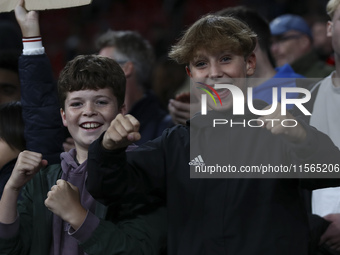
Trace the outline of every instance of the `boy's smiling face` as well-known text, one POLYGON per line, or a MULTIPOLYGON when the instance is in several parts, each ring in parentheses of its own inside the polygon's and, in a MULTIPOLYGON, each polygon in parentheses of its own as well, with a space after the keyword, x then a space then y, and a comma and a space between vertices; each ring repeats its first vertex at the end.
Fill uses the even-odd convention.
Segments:
MULTIPOLYGON (((236 85, 245 93, 246 91, 246 83, 245 78, 252 75, 254 73, 256 64, 256 58, 253 52, 249 57, 245 59, 244 56, 235 54, 226 50, 214 53, 211 53, 205 50, 198 50, 196 53, 187 70, 188 75, 195 81, 203 82, 214 87, 214 84, 219 83, 226 83, 236 85)), ((232 106, 233 99, 229 89, 221 89, 217 91, 222 101, 223 106, 218 106, 218 110, 216 107, 212 99, 208 97, 208 104, 210 108, 221 111, 229 110, 232 106)), ((197 92, 202 90, 193 90, 197 92)))
POLYGON ((80 150, 87 151, 90 144, 100 136, 109 126, 111 122, 121 110, 118 107, 116 98, 109 87, 104 89, 92 90, 84 90, 68 92, 65 102, 65 110, 61 109, 61 114, 64 126, 66 126, 74 140, 77 151, 78 153, 80 150))

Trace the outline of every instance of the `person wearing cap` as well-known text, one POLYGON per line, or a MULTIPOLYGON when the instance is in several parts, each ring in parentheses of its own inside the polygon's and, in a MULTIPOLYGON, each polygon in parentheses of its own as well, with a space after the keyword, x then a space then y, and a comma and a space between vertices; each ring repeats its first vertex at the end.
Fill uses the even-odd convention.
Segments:
POLYGON ((294 71, 308 78, 323 78, 330 74, 335 69, 321 61, 313 48, 313 39, 311 31, 306 21, 301 16, 290 14, 285 14, 276 18, 270 22, 270 28, 272 36, 272 41, 271 50, 277 66, 281 66, 285 64, 290 64, 294 71))

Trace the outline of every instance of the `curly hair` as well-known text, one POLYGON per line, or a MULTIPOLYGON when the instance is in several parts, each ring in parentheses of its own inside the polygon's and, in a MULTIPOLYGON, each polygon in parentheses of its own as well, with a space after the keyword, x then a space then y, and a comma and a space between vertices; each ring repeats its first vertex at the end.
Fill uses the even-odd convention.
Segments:
POLYGON ((70 92, 88 89, 95 90, 106 88, 110 88, 117 99, 118 107, 119 108, 124 104, 126 80, 125 75, 119 64, 112 59, 96 55, 80 55, 68 62, 60 74, 58 81, 58 93, 61 106, 64 110, 67 93, 70 92))

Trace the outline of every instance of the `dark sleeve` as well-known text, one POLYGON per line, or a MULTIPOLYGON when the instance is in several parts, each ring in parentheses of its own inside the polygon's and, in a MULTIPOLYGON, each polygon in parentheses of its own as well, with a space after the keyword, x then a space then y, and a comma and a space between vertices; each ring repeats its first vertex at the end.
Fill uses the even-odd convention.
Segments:
MULTIPOLYGON (((33 219, 32 215, 33 207, 33 203, 31 193, 32 187, 29 183, 23 189, 21 193, 21 198, 18 202, 17 208, 19 215, 15 223, 20 225, 14 236, 12 232, 13 226, 8 225, 8 233, 9 238, 0 238, 0 254, 23 255, 28 254, 31 246, 33 229, 32 225, 33 219)), ((0 233, 1 237, 3 237, 5 233, 0 233)), ((4 231, 4 228, 2 226, 1 231, 4 231)))
POLYGON ((307 169, 311 169, 309 166, 313 165, 315 170, 316 165, 325 166, 332 166, 334 170, 325 172, 307 171, 309 172, 299 172, 297 177, 301 177, 300 181, 302 188, 309 189, 318 189, 328 187, 340 186, 340 151, 338 148, 327 135, 319 131, 315 128, 309 125, 302 120, 298 120, 306 130, 307 134, 305 141, 299 144, 293 144, 290 146, 292 149, 292 163, 303 167, 308 164, 307 169))
POLYGON ((115 223, 109 221, 101 220, 98 227, 94 231, 89 239, 82 243, 79 244, 87 254, 95 254, 116 255, 120 254, 133 255, 141 255, 143 254, 148 255, 165 254, 167 230, 166 210, 163 206, 145 214, 139 214, 132 218, 121 220, 115 223))
POLYGON ((323 218, 317 215, 309 213, 308 216, 308 220, 310 227, 310 250, 313 251, 317 250, 317 249, 319 246, 320 239, 321 237, 328 227, 330 223, 323 218))
POLYGON ((146 203, 156 203, 161 200, 165 202, 165 158, 162 146, 165 131, 162 136, 155 139, 131 151, 127 152, 123 149, 111 151, 105 150, 101 144, 103 135, 90 145, 87 166, 88 175, 86 187, 92 196, 97 200, 106 205, 117 203, 135 203, 139 204, 146 203))
POLYGON ((60 107, 57 94, 56 87, 52 73, 52 69, 49 61, 46 55, 42 55, 35 55, 31 56, 23 55, 19 58, 19 71, 21 86, 21 99, 23 111, 23 117, 25 125, 25 130, 26 148, 29 150, 38 152, 43 154, 44 158, 48 160, 49 164, 60 163, 59 155, 63 151, 62 146, 64 139, 64 130, 61 119, 60 112, 60 107))
POLYGON ((15 222, 12 224, 0 224, 0 249, 1 253, 0 254, 9 254, 18 255, 25 254, 22 252, 23 248, 23 244, 20 239, 18 231, 17 226, 15 226, 19 224, 19 218, 17 218, 15 222), (14 235, 12 234, 15 233, 14 235))
POLYGON ((320 253, 317 252, 320 247, 319 245, 320 239, 322 235, 326 230, 328 227, 330 223, 322 217, 319 216, 311 213, 312 211, 311 199, 312 197, 312 191, 308 190, 301 190, 301 195, 303 198, 307 210, 308 216, 309 229, 310 229, 309 233, 310 237, 309 245, 310 255, 315 255, 320 253))

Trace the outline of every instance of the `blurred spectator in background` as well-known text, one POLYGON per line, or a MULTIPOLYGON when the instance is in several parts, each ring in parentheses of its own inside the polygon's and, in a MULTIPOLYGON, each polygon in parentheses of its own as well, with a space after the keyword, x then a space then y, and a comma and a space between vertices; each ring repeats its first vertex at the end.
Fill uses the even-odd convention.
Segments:
POLYGON ((311 27, 312 31, 313 39, 313 46, 320 59, 324 61, 328 64, 334 66, 335 64, 334 56, 333 52, 332 41, 331 37, 327 36, 327 22, 329 21, 329 17, 327 15, 323 16, 317 16, 314 21, 311 27))
POLYGON ((0 109, 0 169, 0 199, 4 188, 11 174, 17 159, 19 153, 25 149, 24 128, 24 124, 22 116, 22 108, 20 102, 11 102, 0 105, 0 109))
POLYGON ((276 18, 270 22, 270 28, 272 36, 272 41, 271 50, 277 66, 282 66, 287 63, 291 65, 295 72, 309 78, 323 78, 331 73, 335 69, 322 61, 321 61, 318 56, 313 47, 313 40, 312 33, 306 21, 301 16, 289 14, 285 14, 276 18))
POLYGON ((185 90, 189 91, 189 84, 185 70, 184 66, 179 64, 172 60, 170 60, 166 57, 164 57, 159 59, 156 63, 153 74, 153 80, 152 85, 156 96, 160 99, 162 106, 166 108, 169 101, 172 98, 181 90, 185 90))
POLYGON ((8 20, 1 20, 0 25, 0 105, 8 102, 20 100, 20 84, 18 70, 18 59, 22 50, 22 38, 20 29, 18 25, 8 20))
MULTIPOLYGON (((0 105, 7 102, 16 101, 20 101, 20 84, 18 70, 18 59, 21 52, 11 51, 0 51, 0 105)), ((1 36, 0 39, 1 42, 1 36)))
MULTIPOLYGON (((330 0, 327 5, 327 12, 331 19, 327 24, 327 35, 331 40, 334 51, 335 65, 335 71, 322 80, 312 86, 311 91, 311 99, 304 105, 308 111, 313 114, 306 119, 312 127, 313 126, 330 137, 335 145, 340 149, 340 134, 339 130, 340 122, 340 116, 339 112, 340 106, 340 18, 340 0, 330 0)), ((307 195, 307 204, 311 202, 308 209, 314 214, 309 217, 312 237, 310 244, 312 249, 310 254, 315 255, 340 255, 340 187, 313 190, 312 194, 307 195)))
POLYGON ((0 49, 1 51, 8 50, 13 50, 21 52, 22 48, 21 32, 20 29, 17 24, 9 21, 3 20, 1 20, 0 25, 0 49))
POLYGON ((154 66, 155 56, 152 48, 149 42, 142 37, 139 33, 132 31, 114 31, 110 30, 98 38, 97 43, 100 55, 114 59, 122 68, 125 74, 126 78, 125 112, 133 115, 140 123, 140 127, 141 139, 135 144, 140 144, 153 139, 161 135, 164 129, 173 125, 171 118, 167 111, 163 109, 158 99, 151 90, 151 76, 154 66))

